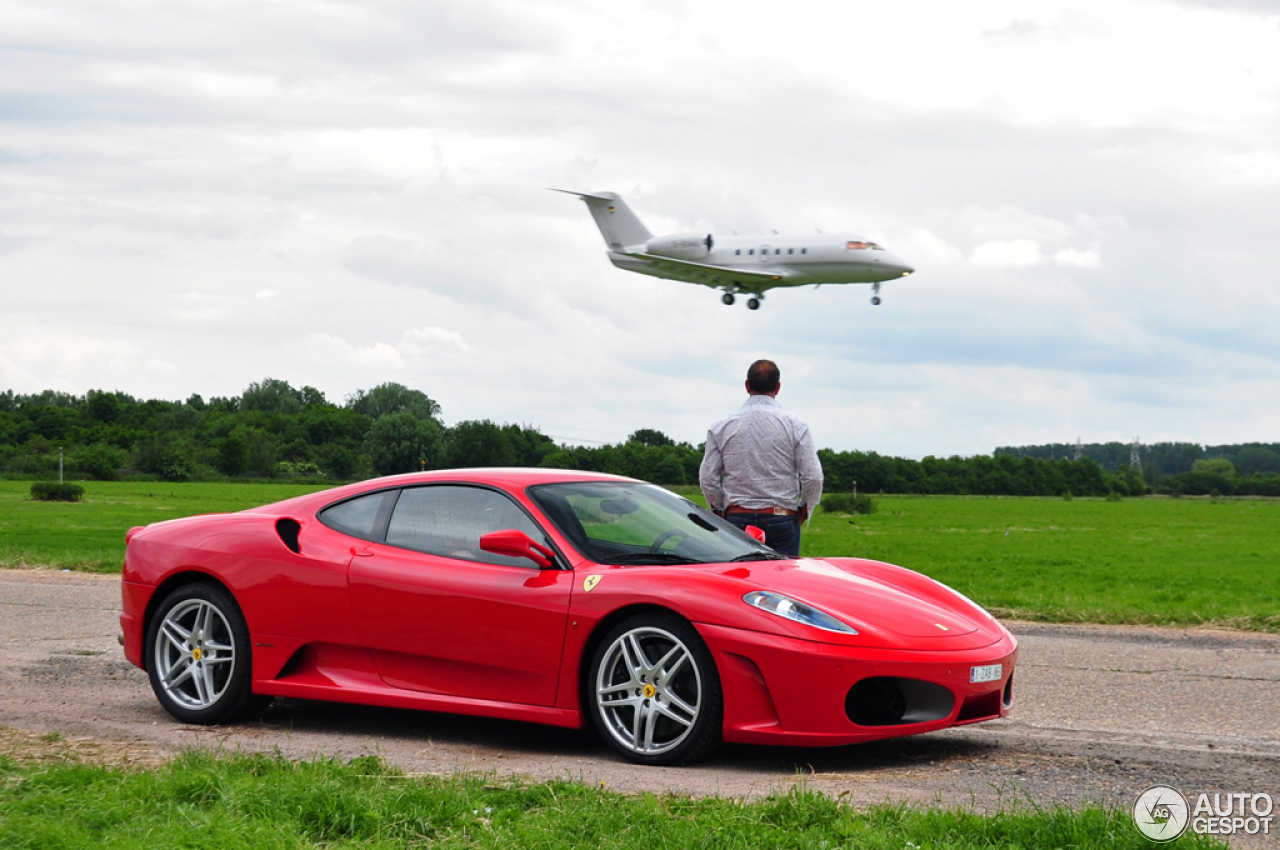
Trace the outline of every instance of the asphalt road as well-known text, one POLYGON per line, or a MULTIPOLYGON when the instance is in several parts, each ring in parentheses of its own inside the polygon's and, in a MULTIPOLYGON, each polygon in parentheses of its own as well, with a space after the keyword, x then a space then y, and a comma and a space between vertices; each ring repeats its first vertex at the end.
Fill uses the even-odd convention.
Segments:
MULTIPOLYGON (((489 772, 601 782, 614 789, 759 797, 801 781, 856 802, 917 801, 992 810, 1016 800, 1075 805, 1087 800, 1129 806, 1141 790, 1154 783, 1172 784, 1188 795, 1202 791, 1267 793, 1280 802, 1280 636, 1204 630, 1011 624, 1021 643, 1013 717, 972 727, 861 746, 824 749, 725 746, 707 761, 685 768, 644 768, 621 762, 589 734, 498 720, 299 701, 277 701, 258 723, 211 728, 180 725, 158 707, 144 674, 125 661, 118 645, 119 578, 74 573, 0 570, 0 750, 51 731, 145 761, 194 746, 217 746, 227 750, 277 750, 291 757, 377 755, 411 773, 489 772)), ((1280 846, 1280 837, 1234 843, 1240 846, 1280 846)))

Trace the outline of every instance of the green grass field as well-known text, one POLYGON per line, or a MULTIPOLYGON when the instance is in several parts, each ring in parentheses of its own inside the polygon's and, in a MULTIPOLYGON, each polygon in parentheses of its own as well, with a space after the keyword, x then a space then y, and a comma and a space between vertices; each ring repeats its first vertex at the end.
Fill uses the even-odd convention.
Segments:
POLYGON ((1004 617, 1067 622, 1179 624, 1209 624, 1246 629, 1280 631, 1280 501, 1145 498, 1110 502, 1100 499, 933 497, 877 497, 880 512, 862 517, 821 514, 802 538, 802 555, 854 554, 907 566, 958 589, 1004 617))
MULTIPOLYGON (((1063 622, 1202 624, 1280 632, 1280 500, 1132 499, 1116 502, 1084 499, 878 496, 879 513, 849 516, 820 512, 803 535, 802 553, 809 556, 859 555, 916 569, 958 589, 1003 616, 1063 622)), ((29 482, 0 481, 0 566, 47 566, 110 572, 120 570, 125 532, 131 526, 198 513, 239 510, 322 488, 297 485, 222 483, 173 484, 163 483, 87 482, 84 503, 41 503, 28 500, 29 482)))
POLYGON ((237 511, 319 490, 324 486, 245 483, 84 482, 85 492, 83 503, 36 502, 29 499, 30 481, 0 481, 0 567, 44 566, 102 572, 120 572, 122 564, 125 534, 130 527, 195 514, 237 511))
MULTIPOLYGON (((68 762, 21 763, 0 754, 0 847, 115 848, 204 847, 235 848, 491 848, 495 850, 538 848, 725 848, 763 850, 774 848, 1027 848, 1150 848, 1125 811, 1088 806, 1078 811, 1015 805, 992 816, 957 810, 881 805, 859 810, 812 790, 800 789, 748 803, 730 799, 621 794, 568 781, 537 783, 472 776, 410 778, 369 756, 345 764, 330 760, 295 763, 269 756, 221 756, 195 750, 148 772, 68 762)), ((1168 846, 1209 848, 1226 846, 1189 833, 1168 846)))

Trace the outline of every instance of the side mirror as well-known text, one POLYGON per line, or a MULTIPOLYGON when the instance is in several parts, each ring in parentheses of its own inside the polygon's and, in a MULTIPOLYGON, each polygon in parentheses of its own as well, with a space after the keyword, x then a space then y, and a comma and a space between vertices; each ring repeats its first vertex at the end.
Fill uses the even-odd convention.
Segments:
POLYGON ((479 540, 481 550, 510 557, 521 557, 530 559, 541 568, 553 567, 555 553, 549 548, 535 542, 523 532, 515 529, 509 529, 482 535, 479 540))
POLYGON ((766 539, 766 535, 765 531, 758 527, 753 525, 747 525, 744 530, 746 534, 758 542, 765 543, 766 539))

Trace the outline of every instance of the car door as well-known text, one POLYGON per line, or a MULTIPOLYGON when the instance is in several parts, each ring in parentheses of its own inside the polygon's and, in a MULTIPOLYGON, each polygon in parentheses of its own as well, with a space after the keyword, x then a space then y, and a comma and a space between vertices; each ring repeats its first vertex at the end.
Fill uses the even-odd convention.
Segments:
POLYGON ((548 706, 554 704, 573 577, 572 571, 538 568, 534 561, 482 552, 478 546, 481 534, 515 528, 542 544, 547 536, 508 495, 488 488, 459 485, 432 485, 402 489, 391 513, 384 542, 372 542, 356 552, 349 571, 349 586, 356 626, 384 681, 394 687, 454 696, 548 706))

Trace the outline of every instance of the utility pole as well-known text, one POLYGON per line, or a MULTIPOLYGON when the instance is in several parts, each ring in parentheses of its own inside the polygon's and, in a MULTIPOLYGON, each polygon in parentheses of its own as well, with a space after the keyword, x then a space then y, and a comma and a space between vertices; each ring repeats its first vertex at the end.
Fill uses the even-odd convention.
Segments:
POLYGON ((1140 457, 1140 437, 1135 437, 1131 447, 1130 467, 1135 468, 1141 475, 1142 467, 1140 457))
POLYGON ((1082 458, 1082 444, 1081 439, 1082 438, 1078 437, 1075 445, 1073 461, 1078 461, 1082 458))
POLYGON ((63 448, 59 446, 59 464, 58 468, 59 474, 58 481, 60 484, 63 483, 63 448))

